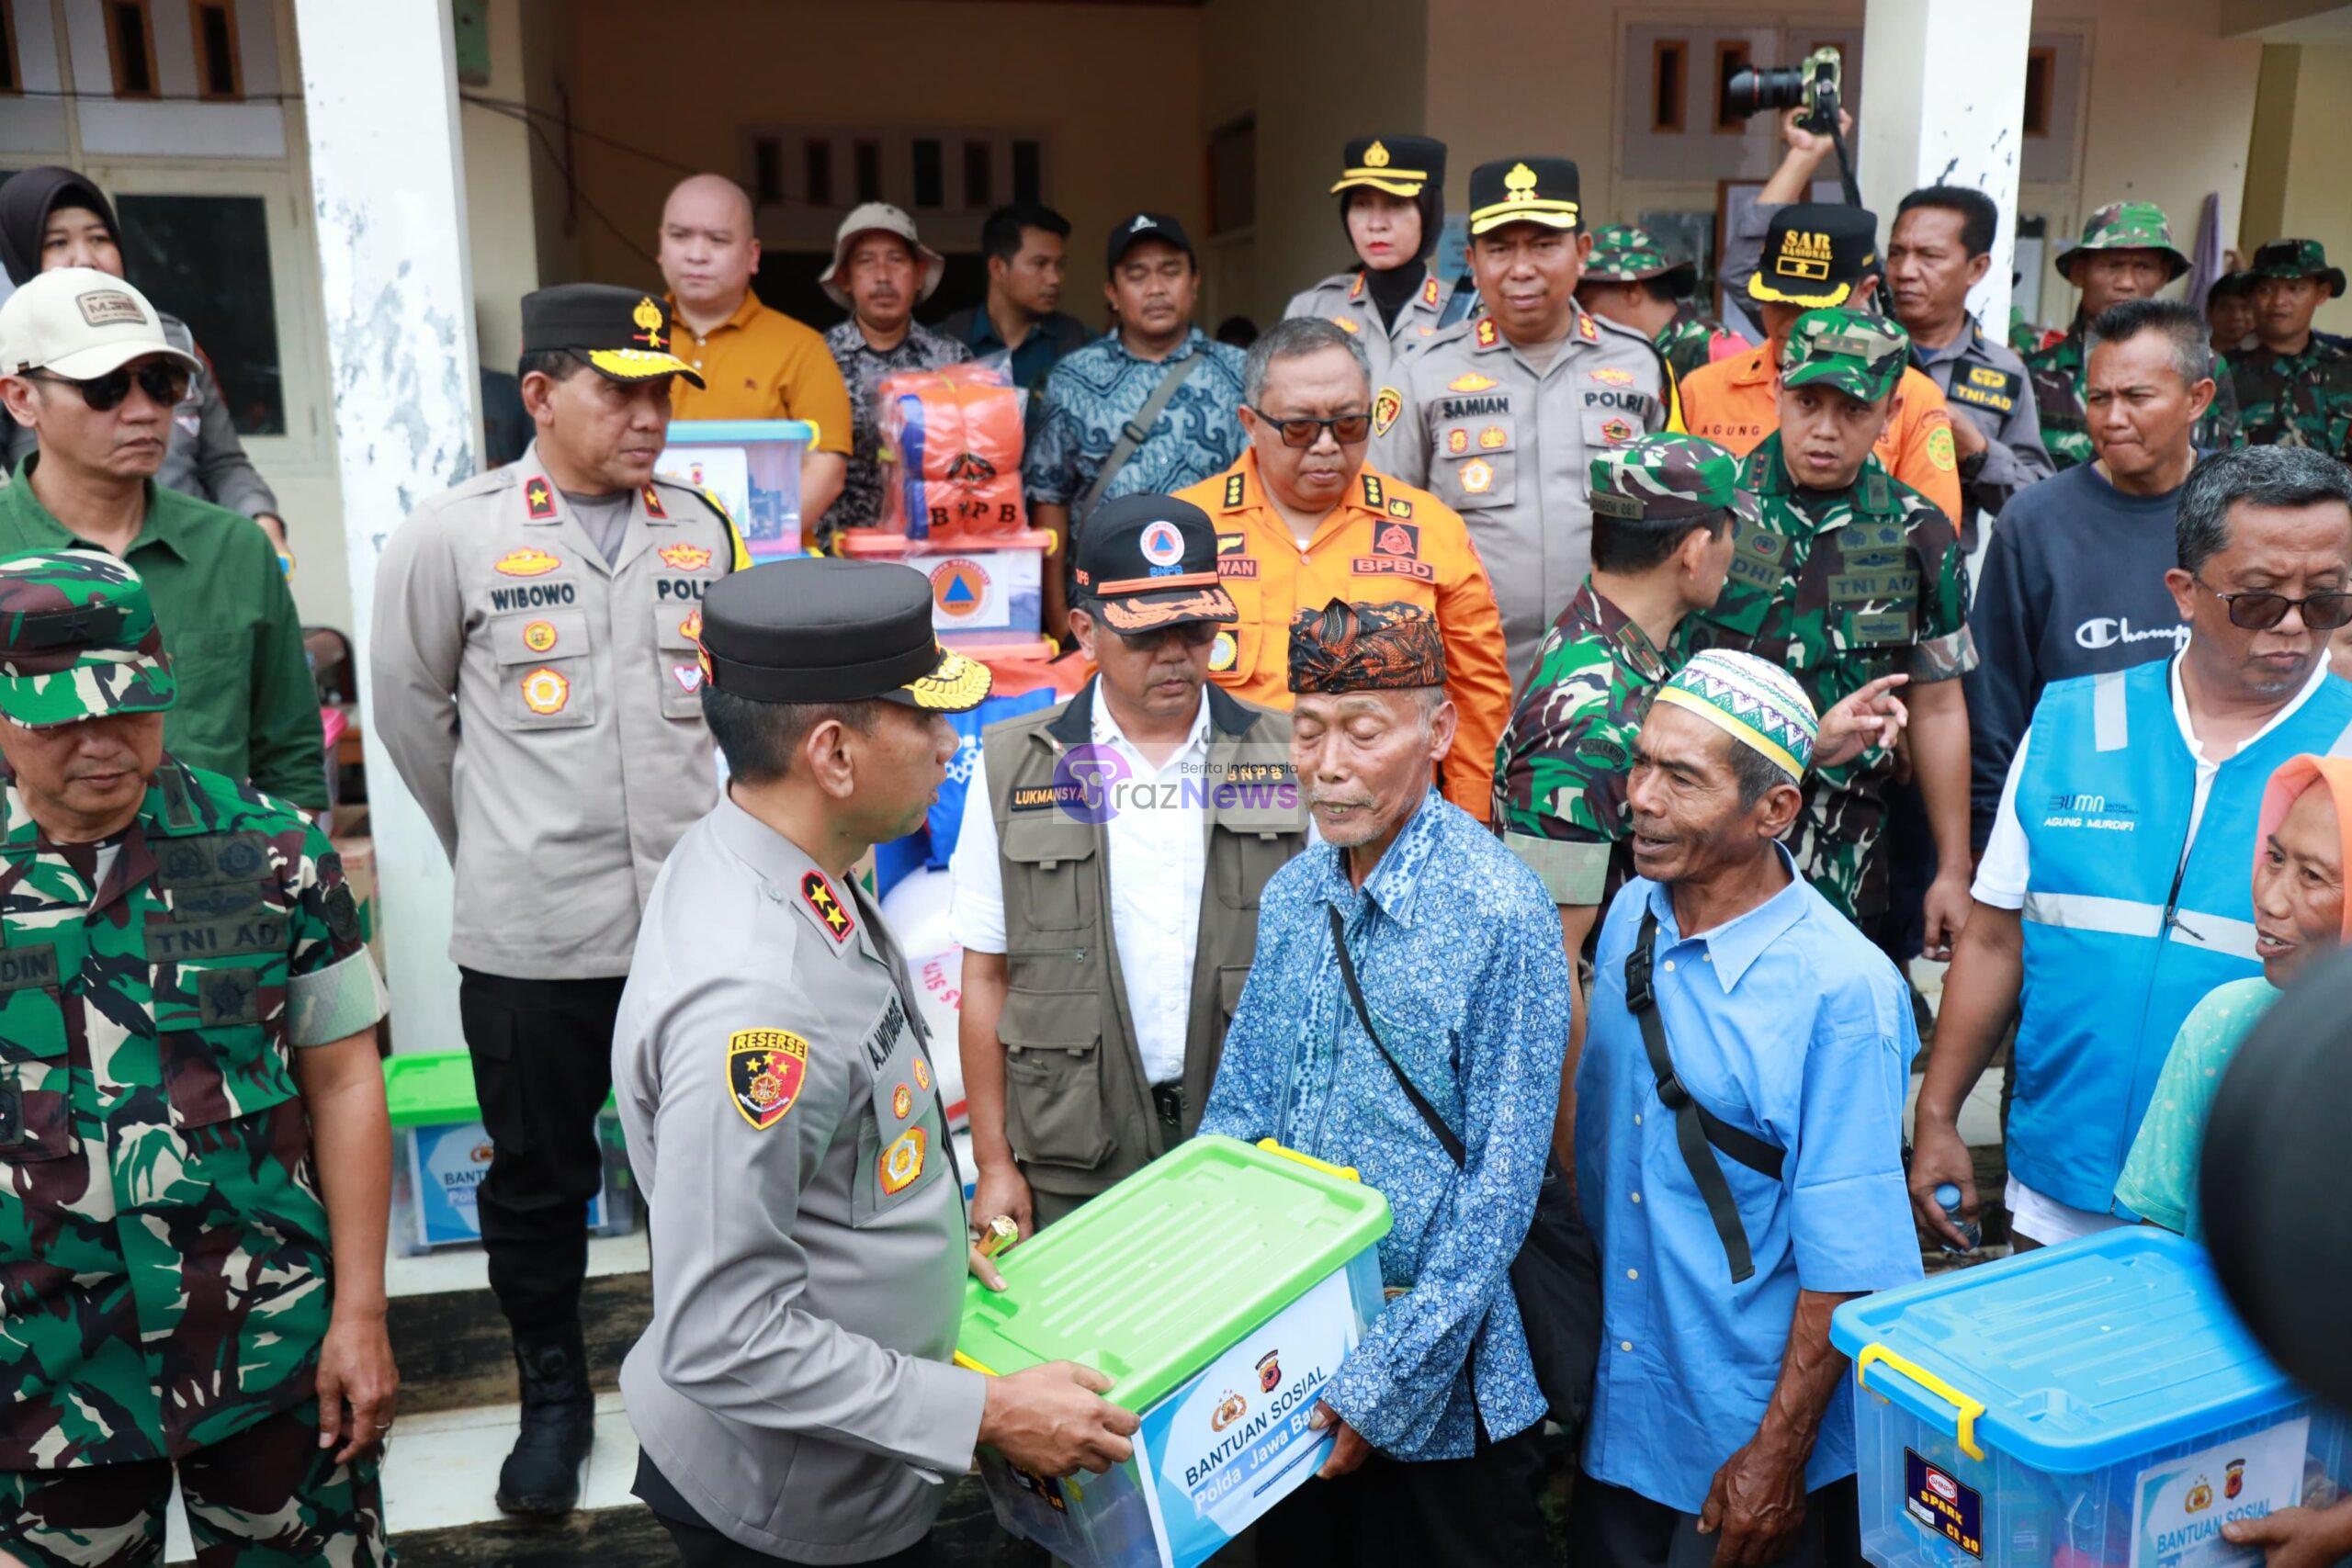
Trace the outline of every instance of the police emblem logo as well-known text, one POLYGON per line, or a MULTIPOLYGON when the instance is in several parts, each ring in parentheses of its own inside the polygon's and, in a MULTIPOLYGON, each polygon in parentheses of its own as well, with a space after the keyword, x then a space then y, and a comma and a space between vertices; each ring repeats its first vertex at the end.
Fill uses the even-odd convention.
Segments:
POLYGON ((925 1062, 919 1055, 913 1065, 912 1073, 916 1086, 922 1091, 927 1093, 931 1090, 932 1083, 930 1073, 925 1062))
POLYGON ((894 1195, 907 1189, 921 1176, 926 1161, 927 1135, 923 1127, 910 1127, 884 1151, 878 1161, 878 1176, 882 1191, 886 1196, 894 1195))
POLYGON ((1418 558, 1418 528, 1403 523, 1391 522, 1381 525, 1375 531, 1373 548, 1375 554, 1403 558, 1418 558))
POLYGON ((1448 431, 1445 440, 1446 449, 1450 454, 1458 455, 1467 452, 1470 443, 1470 434, 1466 428, 1457 427, 1448 431))
POLYGON ((1246 1398, 1237 1392, 1226 1391, 1210 1415, 1211 1431, 1221 1432, 1246 1415, 1248 1407, 1246 1398))
POLYGON ((687 638, 698 640, 703 626, 703 619, 700 610, 696 607, 679 626, 678 630, 680 635, 687 638))
POLYGON ((1475 458, 1462 466, 1459 476, 1463 489, 1469 494, 1483 494, 1491 489, 1495 476, 1493 466, 1482 458, 1475 458))
POLYGON ((527 709, 535 715, 548 716, 561 712, 568 705, 571 682, 567 677, 558 671, 544 666, 532 671, 523 677, 520 685, 522 698, 527 709))
POLYGON ((1505 175, 1506 200, 1522 201, 1531 199, 1534 197, 1538 183, 1538 176, 1524 162, 1517 163, 1505 175))
POLYGON ((812 870, 804 874, 800 884, 801 897, 829 934, 838 943, 846 942, 854 928, 852 918, 838 898, 822 872, 812 870))
POLYGON ((523 639, 526 648, 535 653, 547 653, 558 644, 558 631, 553 623, 546 620, 533 620, 524 627, 523 639))
POLYGON ((1376 168, 1385 168, 1391 163, 1391 155, 1381 141, 1374 139, 1363 153, 1363 163, 1366 167, 1376 168))
POLYGON ((1374 400, 1373 416, 1374 434, 1385 435, 1401 415, 1402 401, 1400 393, 1394 387, 1383 386, 1378 391, 1374 400))
POLYGON ((1212 673, 1221 673, 1235 667, 1238 656, 1238 645, 1232 632, 1219 629, 1212 641, 1208 667, 1212 673))
POLYGON ((666 511, 654 484, 649 483, 642 490, 642 500, 648 516, 652 519, 666 521, 666 511))
POLYGON ((1359 333, 1362 329, 1356 321, 1345 316, 1334 316, 1330 318, 1332 322, 1345 332, 1351 334, 1359 333))
POLYGON ((707 566, 712 558, 712 552, 705 547, 690 544, 677 544, 662 547, 658 553, 663 562, 675 570, 695 570, 707 566))
POLYGON ((523 547, 509 552, 493 563, 493 570, 503 575, 516 577, 537 577, 555 570, 562 564, 560 557, 535 547, 523 547))
POLYGON ((1477 443, 1481 449, 1489 451, 1500 449, 1508 444, 1509 434, 1501 426, 1489 425, 1480 431, 1477 443))
POLYGON ((649 297, 642 297, 633 310, 631 320, 640 330, 632 335, 635 341, 644 344, 649 350, 661 351, 666 349, 666 340, 661 331, 662 317, 661 310, 649 297))
POLYGON ((809 1044, 800 1036, 780 1029, 758 1028, 733 1032, 728 1038, 729 1083, 735 1108, 754 1129, 764 1130, 782 1119, 795 1103, 805 1081, 809 1044))
POLYGON ((550 486, 543 477, 535 476, 526 483, 525 491, 528 517, 534 521, 550 521, 558 515, 550 486))
POLYGON ((1183 542, 1181 533, 1172 523, 1163 520, 1155 520, 1145 526, 1138 542, 1140 550, 1147 561, 1157 567, 1170 567, 1181 563, 1183 552, 1183 542))
POLYGON ((895 1118, 904 1121, 912 1111, 913 1101, 912 1093, 908 1084, 902 1082, 894 1088, 891 1102, 892 1112, 895 1118))
POLYGON ((1629 385, 1635 379, 1631 372, 1619 367, 1604 367, 1589 372, 1590 379, 1614 388, 1629 385))
POLYGON ((1498 385, 1496 380, 1473 371, 1455 378, 1447 383, 1447 389, 1460 393, 1473 393, 1488 389, 1498 385))
POLYGON ((1386 509, 1389 514, 1396 517, 1408 519, 1413 515, 1413 507, 1410 502, 1402 498, 1391 498, 1386 504, 1386 509))
POLYGON ((1269 1351, 1256 1361, 1261 1392, 1271 1393, 1276 1390, 1281 1382, 1281 1371, 1279 1363, 1279 1349, 1269 1351))

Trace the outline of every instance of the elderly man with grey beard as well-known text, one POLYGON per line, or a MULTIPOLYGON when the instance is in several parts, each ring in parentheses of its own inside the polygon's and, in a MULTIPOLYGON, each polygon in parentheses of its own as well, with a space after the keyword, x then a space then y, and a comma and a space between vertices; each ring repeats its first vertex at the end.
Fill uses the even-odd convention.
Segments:
POLYGON ((1336 1434, 1320 1482, 1287 1498, 1260 1527, 1265 1559, 1376 1564, 1497 1563, 1539 1561, 1547 1549, 1535 1494, 1544 1469, 1538 1435, 1546 1407, 1509 1275, 1548 1176, 1548 1143, 1568 1025, 1568 974, 1551 900, 1535 874, 1433 784, 1459 723, 1445 689, 1445 649, 1433 617, 1418 605, 1330 603, 1301 612, 1290 629, 1291 760, 1321 839, 1273 876, 1261 896, 1255 965, 1231 1025, 1201 1131, 1283 1145, 1358 1172, 1388 1200, 1395 1222, 1378 1249, 1390 1303, 1325 1386, 1310 1422, 1336 1434))

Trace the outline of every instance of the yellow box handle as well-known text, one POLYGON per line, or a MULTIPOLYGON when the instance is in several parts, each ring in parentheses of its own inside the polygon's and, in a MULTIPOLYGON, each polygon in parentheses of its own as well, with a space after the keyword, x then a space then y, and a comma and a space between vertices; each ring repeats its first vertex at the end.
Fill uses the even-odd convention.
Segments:
POLYGON ((1882 1361, 1924 1389, 1952 1404, 1957 1412, 1956 1436, 1959 1447, 1968 1457, 1982 1461, 1987 1457, 1973 1440, 1974 1421, 1987 1409, 1983 1402, 1965 1395, 1943 1379, 1875 1342, 1864 1348, 1855 1362, 1858 1385, 1867 1387, 1866 1373, 1873 1363, 1882 1361))
POLYGON ((998 1375, 992 1369, 967 1355, 961 1349, 953 1353, 953 1364, 992 1377, 998 1375))
POLYGON ((1357 1168, 1337 1166, 1289 1148, 1270 1138, 1259 1140, 1256 1146, 1261 1150, 1296 1162, 1342 1179, 1352 1182, 1361 1181, 1357 1168))

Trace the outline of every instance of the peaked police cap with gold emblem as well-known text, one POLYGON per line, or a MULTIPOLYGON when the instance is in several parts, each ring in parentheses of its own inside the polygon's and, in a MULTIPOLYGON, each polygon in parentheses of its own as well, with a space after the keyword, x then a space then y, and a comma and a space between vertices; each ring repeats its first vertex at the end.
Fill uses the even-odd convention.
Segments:
POLYGON ((896 563, 795 557, 733 571, 710 587, 704 601, 699 638, 706 685, 713 690, 763 703, 842 703, 880 698, 932 712, 961 712, 978 706, 991 688, 989 667, 941 645, 933 630, 932 587, 922 572, 896 563))
POLYGON ((524 355, 563 351, 578 355, 602 375, 616 381, 637 382, 671 375, 681 376, 698 389, 705 385, 703 377, 673 351, 671 312, 666 303, 642 291, 599 284, 570 284, 540 289, 525 296, 521 304, 524 355))
POLYGON ((1498 160, 1479 164, 1471 173, 1469 231, 1474 237, 1510 222, 1532 222, 1560 230, 1575 230, 1580 226, 1580 177, 1577 164, 1566 158, 1525 157, 1498 160))
POLYGON ((1416 197, 1427 185, 1443 186, 1447 148, 1442 141, 1423 136, 1391 134, 1356 138, 1344 144, 1342 175, 1330 188, 1332 195, 1366 186, 1405 198, 1416 197))

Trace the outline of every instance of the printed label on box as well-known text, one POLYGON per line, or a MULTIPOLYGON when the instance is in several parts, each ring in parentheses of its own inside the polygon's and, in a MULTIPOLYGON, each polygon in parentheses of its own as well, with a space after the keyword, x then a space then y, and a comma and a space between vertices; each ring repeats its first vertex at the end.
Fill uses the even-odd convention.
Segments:
POLYGON ((2245 1438, 2238 1438, 2142 1470, 2135 1480, 2132 1568, 2219 1568, 2258 1561, 2258 1553, 2230 1544, 2220 1533, 2223 1523, 2263 1516, 2301 1503, 2309 1416, 2301 1416, 2245 1438))
MULTIPOLYGON (((492 1144, 482 1122, 411 1128, 408 1134, 412 1174, 412 1208, 417 1239, 426 1247, 481 1242, 481 1232, 475 1194, 490 1166, 492 1144)), ((605 1195, 601 1188, 590 1204, 587 1224, 592 1231, 605 1224, 605 1195)))
POLYGON ((1920 1528, 1978 1559, 1984 1558, 1982 1495, 1907 1448, 1905 1451, 1904 1511, 1920 1528))

